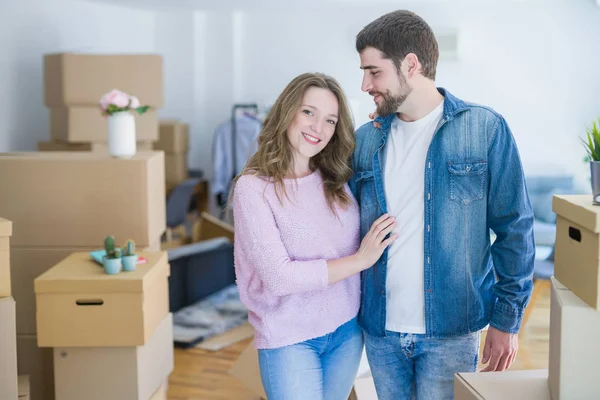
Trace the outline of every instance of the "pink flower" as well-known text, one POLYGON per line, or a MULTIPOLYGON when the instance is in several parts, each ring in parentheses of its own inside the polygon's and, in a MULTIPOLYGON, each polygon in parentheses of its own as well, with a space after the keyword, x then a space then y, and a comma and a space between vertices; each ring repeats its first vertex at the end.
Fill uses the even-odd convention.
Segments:
POLYGON ((129 107, 131 109, 135 109, 139 107, 140 107, 140 103, 138 98, 134 96, 130 96, 130 100, 129 107))
POLYGON ((113 89, 112 91, 104 95, 100 101, 100 105, 103 110, 106 110, 110 104, 112 104, 120 108, 124 108, 128 106, 129 102, 129 95, 123 92, 116 89, 113 89))

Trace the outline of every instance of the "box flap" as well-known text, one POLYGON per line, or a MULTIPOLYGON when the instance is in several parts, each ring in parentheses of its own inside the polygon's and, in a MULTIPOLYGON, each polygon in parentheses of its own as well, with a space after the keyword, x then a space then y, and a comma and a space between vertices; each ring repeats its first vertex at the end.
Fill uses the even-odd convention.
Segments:
POLYGON ((553 195, 552 208, 555 213, 570 221, 582 226, 591 231, 596 233, 600 233, 600 206, 594 206, 593 203, 592 195, 553 195))
POLYGON ((497 372, 489 372, 461 373, 457 374, 457 384, 464 384, 474 396, 473 399, 497 400, 504 400, 508 399, 515 400, 551 400, 548 382, 548 369, 543 370, 524 370, 497 372))
POLYGON ((29 396, 30 390, 30 384, 29 375, 20 375, 22 376, 18 376, 18 395, 19 399, 25 397, 29 396))
POLYGON ((590 310, 594 310, 594 309, 573 292, 560 283, 558 280, 554 279, 552 281, 552 288, 556 295, 557 300, 561 306, 561 308, 580 308, 590 310))
POLYGON ((556 279, 556 277, 552 276, 551 275, 550 281, 551 279, 551 283, 555 290, 569 290, 566 286, 556 279))
POLYGON ((230 370, 229 373, 241 382, 248 388, 263 399, 267 398, 262 382, 260 373, 258 357, 258 352, 253 342, 253 340, 236 361, 230 370))
POLYGON ((34 290, 36 294, 45 293, 106 293, 129 292, 143 292, 156 278, 169 276, 170 268, 166 251, 158 252, 138 252, 138 255, 147 259, 147 263, 137 264, 136 271, 126 272, 122 271, 118 274, 112 275, 106 274, 102 266, 91 259, 89 252, 77 252, 70 255, 35 279, 34 284, 34 290))
POLYGON ((8 237, 12 235, 12 221, 10 221, 6 219, 0 217, 0 237, 8 237))

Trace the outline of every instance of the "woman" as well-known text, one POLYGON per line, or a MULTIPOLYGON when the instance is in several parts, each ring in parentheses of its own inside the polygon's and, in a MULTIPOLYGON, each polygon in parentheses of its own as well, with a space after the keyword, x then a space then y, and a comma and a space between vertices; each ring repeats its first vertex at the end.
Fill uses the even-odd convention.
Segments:
POLYGON ((354 134, 351 116, 346 98, 338 83, 333 78, 320 74, 303 74, 292 80, 280 95, 269 112, 258 140, 258 148, 234 183, 232 197, 235 232, 235 266, 240 298, 249 311, 249 320, 255 330, 255 344, 258 350, 262 382, 269 399, 347 399, 353 384, 362 352, 363 336, 356 319, 360 295, 360 271, 372 266, 396 236, 385 237, 396 227, 393 218, 383 215, 373 226, 360 244, 358 207, 347 185, 352 172, 348 161, 354 148, 354 134))

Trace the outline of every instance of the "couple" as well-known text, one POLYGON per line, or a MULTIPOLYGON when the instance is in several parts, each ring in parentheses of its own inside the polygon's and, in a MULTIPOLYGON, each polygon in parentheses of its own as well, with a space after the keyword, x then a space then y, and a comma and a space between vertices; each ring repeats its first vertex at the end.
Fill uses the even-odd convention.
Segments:
POLYGON ((488 372, 508 369, 516 356, 521 319, 531 291, 534 253, 533 217, 517 147, 505 119, 491 109, 462 101, 434 83, 439 50, 432 30, 422 18, 406 10, 388 13, 366 26, 355 39, 364 75, 361 89, 375 97, 377 118, 359 128, 355 136, 347 100, 335 79, 321 74, 303 74, 293 80, 278 98, 265 121, 257 152, 234 182, 232 197, 235 227, 235 265, 240 298, 249 310, 249 320, 254 327, 262 381, 269 399, 347 399, 353 384, 364 344, 379 399, 453 399, 453 374, 476 370, 481 330, 489 324, 483 356, 488 372), (489 228, 498 235, 491 246, 489 228))

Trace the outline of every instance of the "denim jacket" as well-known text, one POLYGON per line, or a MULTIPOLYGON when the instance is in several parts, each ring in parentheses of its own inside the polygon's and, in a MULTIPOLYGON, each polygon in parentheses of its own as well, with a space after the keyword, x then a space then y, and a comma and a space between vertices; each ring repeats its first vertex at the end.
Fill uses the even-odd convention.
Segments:
MULTIPOLYGON (((490 108, 465 102, 455 97, 441 87, 439 92, 445 97, 443 115, 428 149, 425 166, 424 195, 424 288, 426 337, 445 338, 471 333, 490 325, 505 332, 518 333, 524 309, 531 294, 534 257, 533 216, 517 146, 505 119, 490 108), (498 237, 491 245, 490 228, 498 237)), ((387 211, 383 176, 386 140, 395 114, 376 120, 382 124, 379 130, 370 121, 356 131, 356 147, 352 160, 354 172, 349 185, 360 206, 361 239, 366 234, 375 220, 387 211)), ((388 253, 387 248, 374 266, 362 272, 362 295, 359 322, 367 334, 385 337, 386 311, 386 270, 388 253)))

